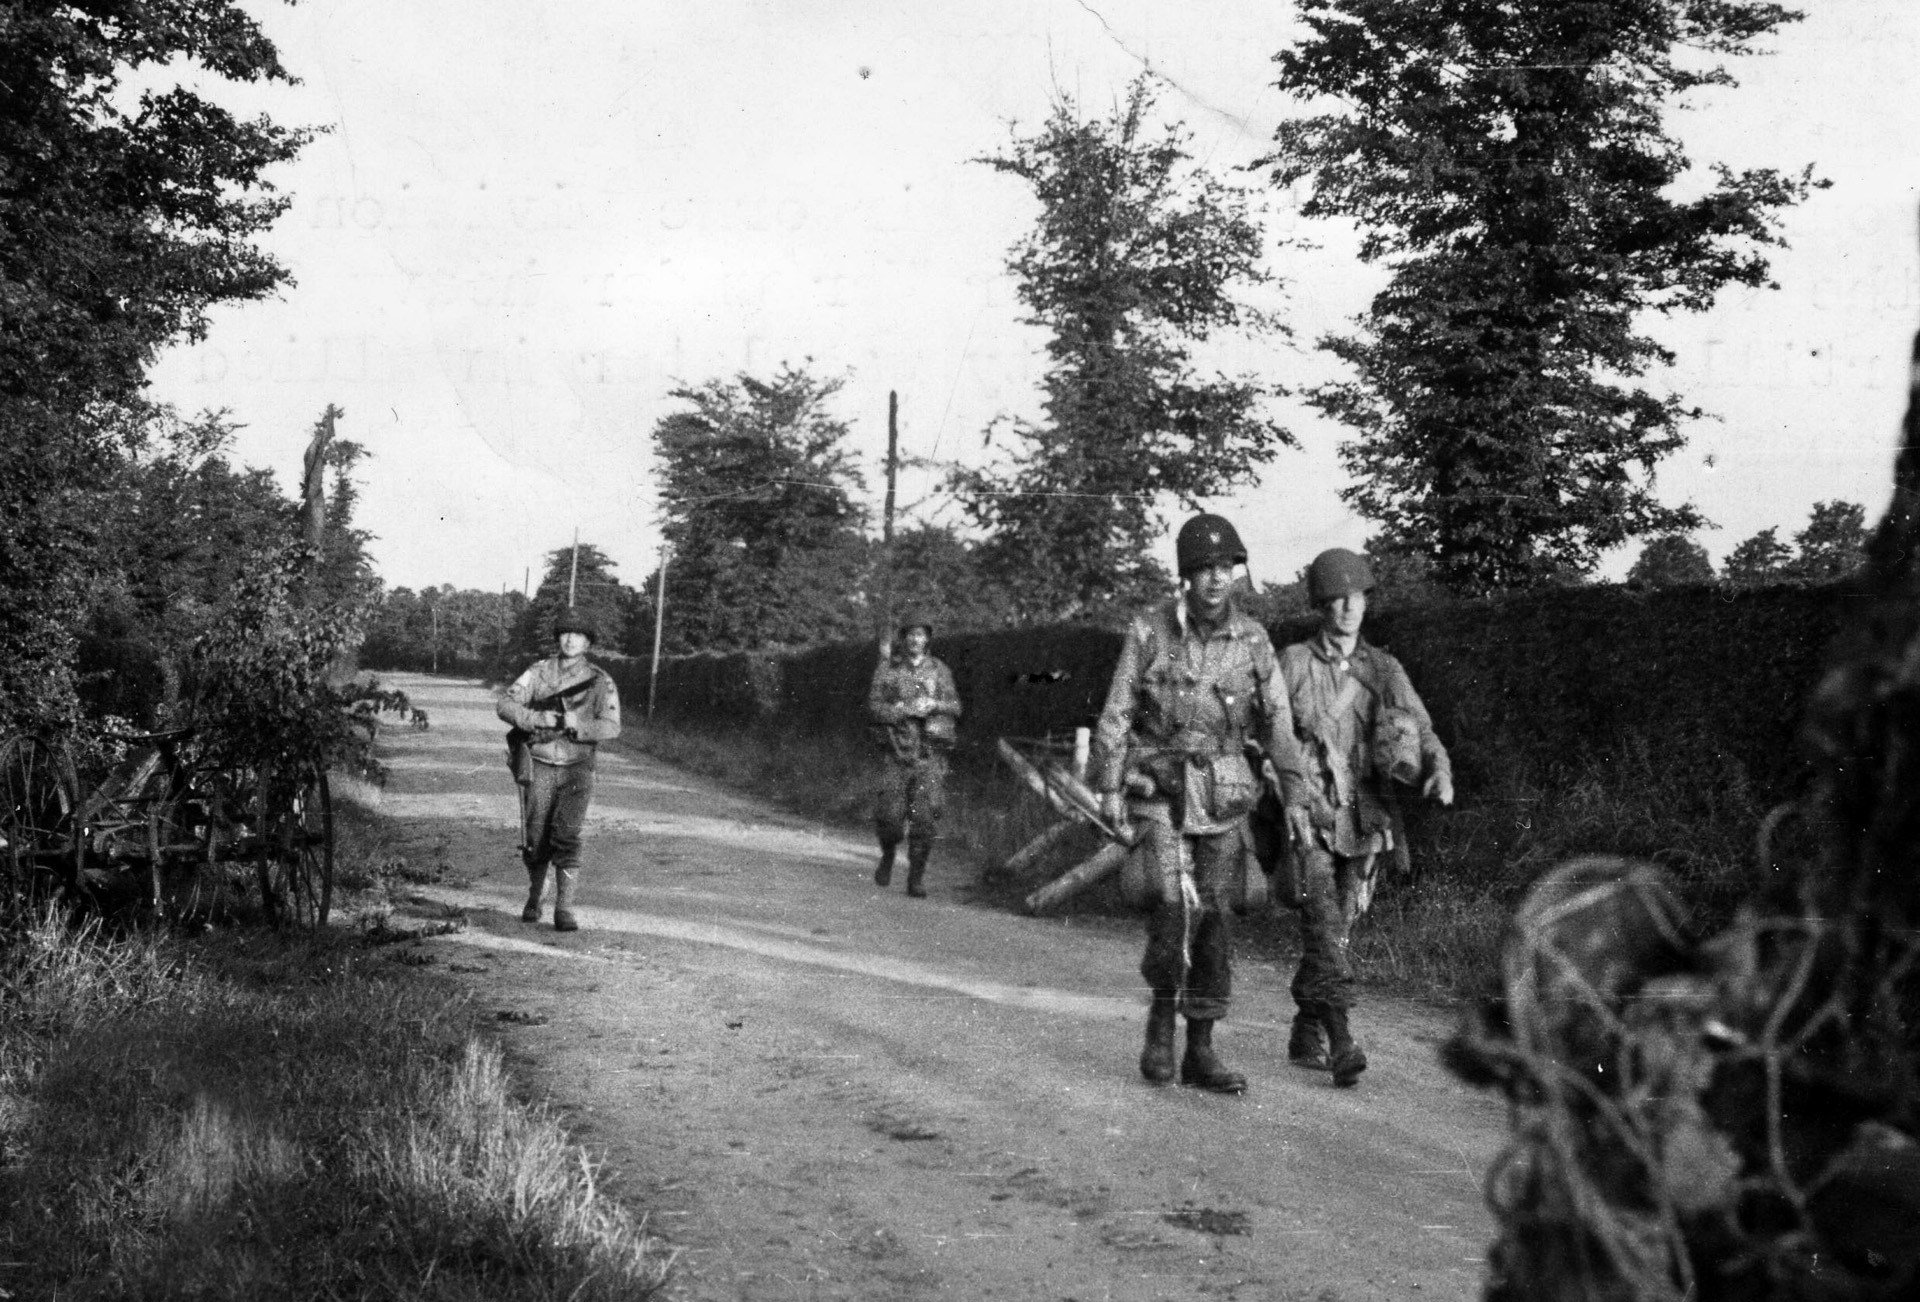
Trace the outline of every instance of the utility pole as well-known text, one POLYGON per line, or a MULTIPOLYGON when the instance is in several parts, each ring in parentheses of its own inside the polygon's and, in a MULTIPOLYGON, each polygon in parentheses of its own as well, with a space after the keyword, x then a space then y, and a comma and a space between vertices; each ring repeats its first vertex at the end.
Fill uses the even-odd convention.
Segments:
POLYGON ((568 592, 568 607, 575 605, 575 595, 578 566, 578 527, 574 532, 568 592))
POLYGON ((888 412, 888 445, 886 465, 886 486, 883 511, 883 536, 882 561, 883 567, 882 602, 885 627, 881 633, 882 645, 886 646, 894 614, 894 560, 892 548, 899 459, 898 448, 898 392, 890 389, 888 412))
POLYGON ((888 428, 888 448, 886 468, 886 486, 883 517, 883 543, 890 548, 892 541, 897 489, 898 459, 898 402, 897 391, 889 390, 888 428))
POLYGON ((649 683, 646 716, 649 722, 653 717, 665 614, 665 585, 669 554, 669 549, 663 540, 661 548, 657 578, 655 626, 649 672, 649 683))
POLYGON ((437 603, 431 608, 432 622, 432 637, 431 644, 432 672, 438 674, 438 610, 437 603))

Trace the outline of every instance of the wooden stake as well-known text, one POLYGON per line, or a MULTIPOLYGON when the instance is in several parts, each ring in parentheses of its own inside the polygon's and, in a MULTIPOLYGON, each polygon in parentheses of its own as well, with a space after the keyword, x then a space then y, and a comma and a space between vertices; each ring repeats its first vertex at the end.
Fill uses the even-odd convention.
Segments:
POLYGON ((1038 914, 1105 878, 1121 867, 1131 852, 1129 847, 1118 842, 1109 842, 1092 856, 1058 878, 1028 896, 1024 904, 1030 914, 1038 914))
POLYGON ((1067 820, 1055 824, 1035 837, 1005 861, 1002 870, 1011 875, 1017 875, 1023 872, 1069 833, 1080 825, 1074 820, 1067 820))

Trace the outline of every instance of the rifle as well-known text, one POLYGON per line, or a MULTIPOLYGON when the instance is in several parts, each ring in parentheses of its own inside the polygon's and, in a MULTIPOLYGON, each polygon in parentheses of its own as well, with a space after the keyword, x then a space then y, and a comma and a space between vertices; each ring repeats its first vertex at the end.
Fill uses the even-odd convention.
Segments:
MULTIPOLYGON (((530 782, 530 748, 532 744, 562 735, 562 729, 548 729, 528 730, 513 726, 506 735, 507 763, 516 783, 525 786, 530 782)), ((526 708, 539 712, 565 712, 577 705, 594 683, 594 677, 590 676, 585 680, 561 689, 545 697, 529 701, 526 708)))

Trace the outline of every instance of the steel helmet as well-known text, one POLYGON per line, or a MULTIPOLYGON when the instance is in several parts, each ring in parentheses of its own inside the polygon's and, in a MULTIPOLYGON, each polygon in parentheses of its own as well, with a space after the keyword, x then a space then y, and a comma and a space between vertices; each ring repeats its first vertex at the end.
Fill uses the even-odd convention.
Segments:
POLYGON ((896 629, 896 634, 903 634, 913 627, 924 628, 930 640, 935 632, 934 622, 929 612, 921 609, 910 609, 900 617, 896 629))
POLYGON ((1215 514, 1203 513, 1193 517, 1182 526, 1176 538, 1176 557, 1179 574, 1183 577, 1197 570, 1223 564, 1229 566, 1246 563, 1247 551, 1233 525, 1223 517, 1215 514))
POLYGON ((1363 556, 1345 548, 1334 548, 1322 552, 1309 565, 1306 578, 1309 600, 1315 606, 1353 592, 1369 592, 1374 586, 1374 579, 1369 564, 1363 556))
POLYGON ((591 642, 599 642, 598 625, 590 613, 576 606, 567 606, 556 616, 554 627, 555 636, 569 632, 581 633, 587 636, 591 642))

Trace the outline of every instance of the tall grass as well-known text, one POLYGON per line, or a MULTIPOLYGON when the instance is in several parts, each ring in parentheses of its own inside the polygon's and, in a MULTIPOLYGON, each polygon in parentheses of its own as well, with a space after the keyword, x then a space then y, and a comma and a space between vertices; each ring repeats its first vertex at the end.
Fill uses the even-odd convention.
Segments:
POLYGON ((10 936, 0 963, 0 1291, 16 1297, 255 1299, 645 1298, 661 1286, 669 1261, 641 1224, 596 1191, 592 1168, 549 1116, 512 1100, 496 1052, 472 1035, 465 1007, 407 977, 351 933, 292 938, 254 932, 211 933, 197 943, 162 935, 114 935, 46 913, 10 936))

